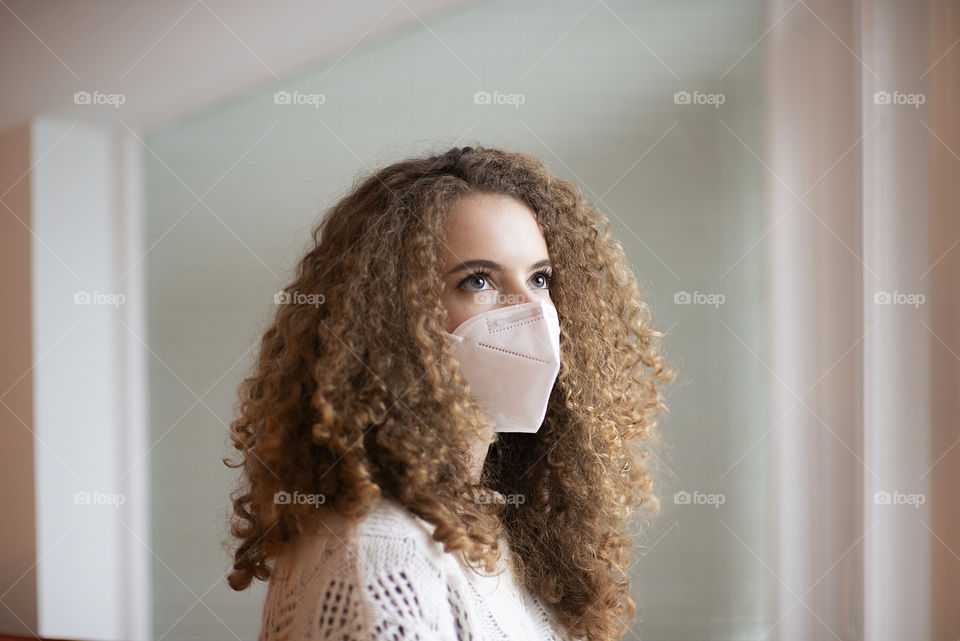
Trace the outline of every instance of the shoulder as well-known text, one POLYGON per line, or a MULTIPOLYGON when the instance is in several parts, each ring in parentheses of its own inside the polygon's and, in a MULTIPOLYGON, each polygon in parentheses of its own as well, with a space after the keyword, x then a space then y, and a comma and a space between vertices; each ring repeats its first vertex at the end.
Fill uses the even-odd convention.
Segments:
POLYGON ((329 508, 317 512, 293 546, 301 558, 304 553, 334 547, 330 541, 342 543, 348 550, 375 553, 379 549, 409 549, 433 558, 439 558, 443 551, 442 544, 433 539, 434 526, 392 498, 384 496, 377 502, 369 513, 358 522, 354 522, 329 508))
POLYGON ((436 593, 441 592, 443 587, 455 572, 456 557, 445 552, 441 543, 432 538, 435 526, 392 499, 384 497, 355 529, 353 544, 356 554, 356 568, 370 595, 376 600, 379 592, 386 589, 403 592, 411 591, 436 593))
MULTIPOLYGON (((446 609, 453 556, 445 553, 441 544, 432 538, 433 526, 394 500, 383 497, 359 523, 322 510, 295 543, 280 556, 271 579, 264 615, 264 629, 290 630, 305 634, 318 623, 325 632, 334 631, 346 638, 387 638, 399 628, 420 632, 427 636, 448 629, 453 622, 446 609)), ((260 639, 279 638, 267 635, 260 639)))
POLYGON ((434 526, 392 498, 382 497, 367 515, 357 522, 338 514, 331 508, 320 509, 306 525, 303 532, 278 556, 277 566, 294 566, 302 573, 319 573, 358 574, 361 579, 374 573, 396 570, 415 574, 419 580, 427 581, 440 578, 448 573, 453 555, 445 553, 442 543, 433 539, 434 526))
POLYGON ((354 533, 358 547, 368 553, 368 561, 388 564, 393 560, 388 557, 383 559, 377 551, 393 552, 402 551, 407 561, 410 556, 420 556, 435 563, 443 563, 444 553, 441 543, 433 539, 434 526, 398 502, 388 497, 383 497, 370 513, 358 524, 354 533))

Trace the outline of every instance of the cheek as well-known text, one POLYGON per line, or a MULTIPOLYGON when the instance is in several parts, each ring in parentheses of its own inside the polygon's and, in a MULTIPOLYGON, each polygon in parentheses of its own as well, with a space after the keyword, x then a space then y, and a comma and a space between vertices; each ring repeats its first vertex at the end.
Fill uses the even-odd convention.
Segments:
POLYGON ((445 308, 447 317, 446 328, 446 332, 451 332, 461 323, 469 317, 469 312, 462 298, 461 292, 446 286, 441 297, 445 308))
POLYGON ((484 293, 467 294, 461 290, 452 290, 446 289, 442 297, 447 316, 446 332, 452 332, 462 323, 473 316, 496 306, 485 302, 484 293))
POLYGON ((447 331, 452 332, 461 324, 470 318, 484 311, 486 311, 487 307, 461 303, 448 308, 448 316, 447 331))

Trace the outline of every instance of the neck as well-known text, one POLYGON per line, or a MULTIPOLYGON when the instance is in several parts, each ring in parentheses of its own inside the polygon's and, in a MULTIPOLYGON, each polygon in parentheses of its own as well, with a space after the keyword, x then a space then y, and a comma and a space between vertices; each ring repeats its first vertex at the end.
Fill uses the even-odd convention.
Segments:
POLYGON ((479 483, 488 450, 493 433, 493 429, 489 428, 484 432, 484 436, 480 438, 473 436, 470 437, 470 461, 469 473, 471 482, 475 484, 479 483))

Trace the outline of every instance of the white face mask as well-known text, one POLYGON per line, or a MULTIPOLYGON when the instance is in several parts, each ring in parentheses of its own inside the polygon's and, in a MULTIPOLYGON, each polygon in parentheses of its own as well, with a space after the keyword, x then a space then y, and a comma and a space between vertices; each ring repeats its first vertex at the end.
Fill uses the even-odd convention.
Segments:
POLYGON ((474 315, 458 326, 450 336, 463 375, 469 384, 472 395, 482 406, 495 432, 537 432, 544 420, 550 395, 560 368, 559 323, 555 307, 548 301, 537 301, 498 308, 474 315))

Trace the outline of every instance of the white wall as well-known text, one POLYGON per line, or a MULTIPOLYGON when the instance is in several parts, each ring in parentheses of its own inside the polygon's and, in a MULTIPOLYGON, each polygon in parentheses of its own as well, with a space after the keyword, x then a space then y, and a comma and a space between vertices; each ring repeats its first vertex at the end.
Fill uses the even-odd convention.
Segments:
POLYGON ((117 278, 138 248, 138 233, 127 225, 139 218, 138 201, 128 188, 137 189, 137 150, 107 127, 40 119, 29 125, 29 165, 23 168, 23 181, 30 191, 29 207, 18 212, 30 231, 19 238, 29 247, 29 264, 22 273, 29 276, 31 333, 29 365, 20 373, 32 383, 32 412, 9 423, 22 467, 32 459, 33 488, 20 477, 9 489, 29 494, 35 503, 35 521, 25 509, 15 514, 18 531, 32 530, 34 549, 8 549, 11 566, 28 562, 35 570, 35 593, 6 604, 5 631, 74 638, 145 639, 150 626, 147 530, 146 466, 127 472, 122 462, 132 460, 132 452, 142 450, 145 425, 142 367, 135 335, 140 332, 140 288, 136 272, 129 278, 117 278), (24 443, 21 429, 32 436, 24 443))

